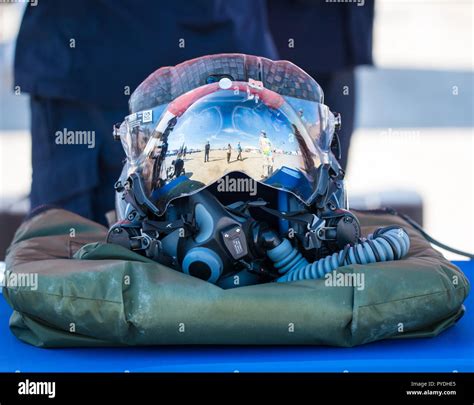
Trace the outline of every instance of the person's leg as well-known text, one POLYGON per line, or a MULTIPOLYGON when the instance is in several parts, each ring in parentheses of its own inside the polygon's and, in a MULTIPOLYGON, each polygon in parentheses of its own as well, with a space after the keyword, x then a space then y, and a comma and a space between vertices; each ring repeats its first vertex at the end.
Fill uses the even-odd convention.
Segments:
POLYGON ((105 224, 105 212, 114 206, 114 198, 113 183, 119 175, 123 153, 119 142, 107 152, 111 162, 105 163, 99 159, 99 152, 106 137, 112 138, 110 129, 113 123, 119 121, 124 112, 106 112, 95 106, 69 101, 31 96, 32 165, 33 171, 30 197, 32 210, 39 205, 50 204, 72 211, 80 215, 105 224))
POLYGON ((333 111, 341 114, 342 123, 341 128, 338 133, 341 143, 341 159, 340 164, 345 171, 348 163, 350 144, 352 135, 354 128, 356 87, 354 70, 350 69, 345 71, 337 72, 330 74, 322 74, 314 73, 313 76, 323 89, 325 97, 324 103, 333 111))
POLYGON ((73 103, 59 100, 31 96, 32 173, 32 180, 30 196, 31 210, 41 205, 51 205, 67 209, 88 218, 92 218, 92 204, 90 190, 97 185, 97 150, 86 145, 68 144, 74 142, 75 131, 88 130, 87 112, 73 103))

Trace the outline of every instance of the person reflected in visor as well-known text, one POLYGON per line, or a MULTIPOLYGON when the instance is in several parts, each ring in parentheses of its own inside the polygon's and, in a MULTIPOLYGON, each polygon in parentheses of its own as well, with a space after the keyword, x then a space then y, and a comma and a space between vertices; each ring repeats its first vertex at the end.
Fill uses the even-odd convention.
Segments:
POLYGON ((205 149, 204 160, 205 164, 207 162, 209 162, 209 161, 210 144, 208 140, 205 145, 205 149))
POLYGON ((240 142, 238 142, 237 149, 237 160, 243 161, 242 154, 242 148, 240 142))
POLYGON ((269 177, 273 172, 273 163, 272 148, 272 144, 264 130, 261 130, 260 135, 259 143, 261 152, 263 156, 263 163, 262 167, 263 171, 261 177, 264 178, 269 177))

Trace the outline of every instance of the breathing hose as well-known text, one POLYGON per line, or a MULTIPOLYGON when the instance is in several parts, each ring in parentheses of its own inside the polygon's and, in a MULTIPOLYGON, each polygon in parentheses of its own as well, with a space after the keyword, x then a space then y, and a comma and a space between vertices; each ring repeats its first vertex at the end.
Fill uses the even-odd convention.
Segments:
POLYGON ((399 260, 407 254, 410 244, 409 236, 404 229, 397 226, 389 226, 391 227, 380 228, 356 245, 346 247, 340 251, 311 263, 309 263, 297 249, 292 245, 288 239, 283 239, 279 245, 267 251, 267 255, 273 262, 275 267, 281 275, 276 281, 283 282, 311 279, 317 279, 341 266, 353 264, 365 264, 395 260, 399 260))

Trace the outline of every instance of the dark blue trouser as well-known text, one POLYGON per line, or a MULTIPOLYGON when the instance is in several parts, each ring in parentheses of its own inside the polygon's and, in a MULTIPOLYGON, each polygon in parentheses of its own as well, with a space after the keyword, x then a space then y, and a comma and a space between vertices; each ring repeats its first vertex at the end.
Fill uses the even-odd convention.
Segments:
POLYGON ((343 169, 346 170, 348 162, 350 144, 353 131, 354 131, 356 88, 354 69, 347 70, 328 74, 311 73, 323 90, 325 98, 324 103, 333 111, 341 114, 342 124, 341 129, 338 134, 341 142, 341 158, 340 163, 343 169))
POLYGON ((32 168, 33 172, 30 198, 32 210, 40 205, 49 204, 69 210, 98 222, 106 224, 104 213, 114 208, 114 191, 113 186, 121 171, 124 155, 120 142, 114 141, 112 135, 112 125, 122 120, 127 113, 126 105, 122 108, 105 108, 95 105, 63 100, 31 96, 32 168))

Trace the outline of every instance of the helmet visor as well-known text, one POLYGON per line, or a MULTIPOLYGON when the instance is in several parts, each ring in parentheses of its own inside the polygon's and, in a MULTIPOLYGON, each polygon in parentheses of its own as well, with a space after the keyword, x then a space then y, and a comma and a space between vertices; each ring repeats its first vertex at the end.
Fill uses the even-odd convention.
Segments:
POLYGON ((122 125, 121 136, 130 164, 130 172, 140 172, 149 197, 160 211, 164 211, 171 200, 194 193, 208 186, 231 172, 241 172, 253 179, 272 187, 292 193, 308 205, 312 202, 317 182, 317 167, 329 161, 330 146, 334 130, 334 116, 324 104, 283 96, 266 89, 251 87, 248 83, 234 82, 230 88, 222 89, 218 83, 203 86, 183 95, 168 105, 128 116, 122 125))

